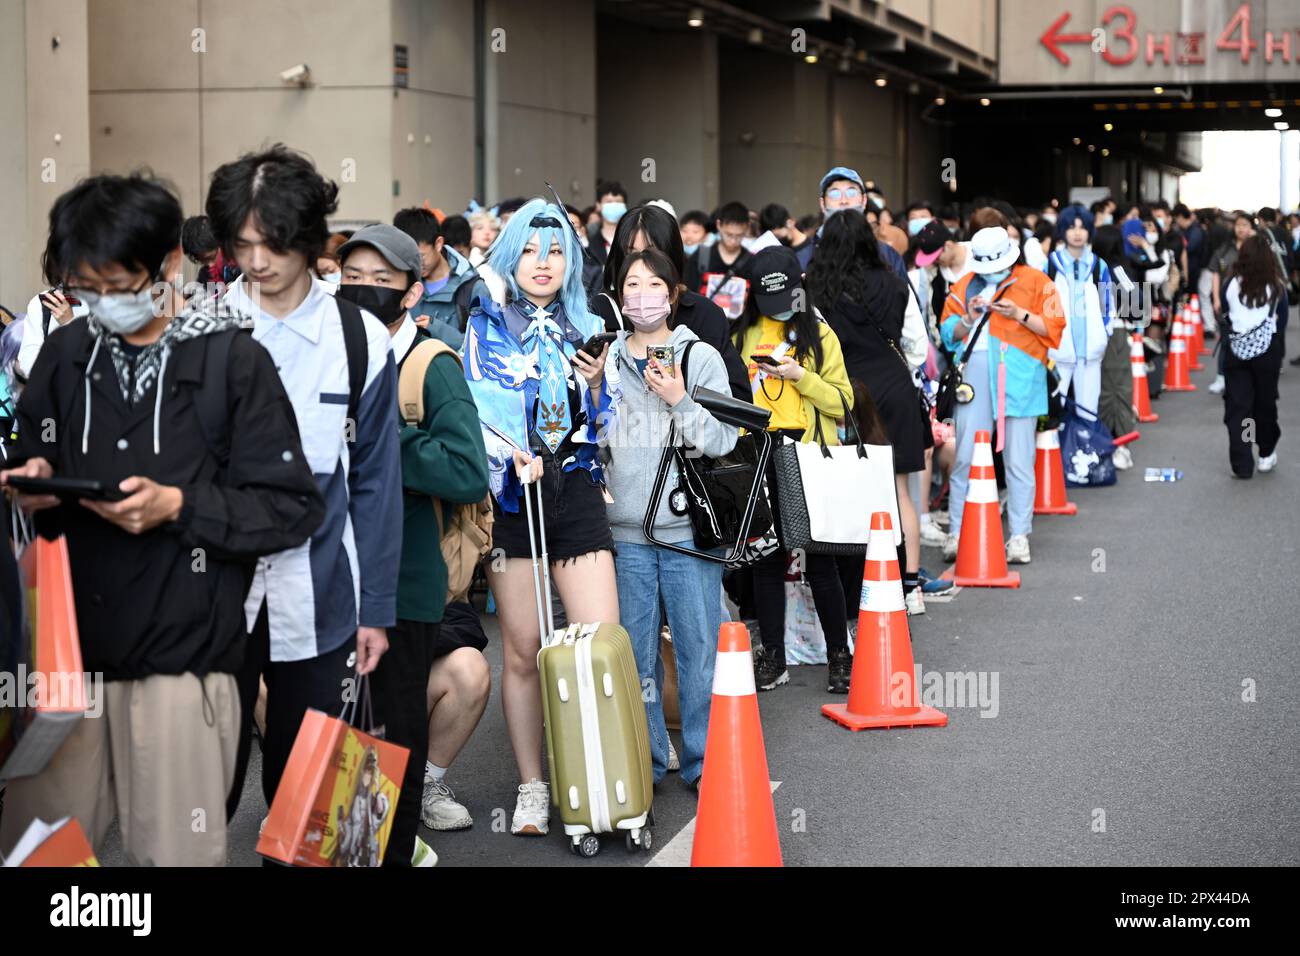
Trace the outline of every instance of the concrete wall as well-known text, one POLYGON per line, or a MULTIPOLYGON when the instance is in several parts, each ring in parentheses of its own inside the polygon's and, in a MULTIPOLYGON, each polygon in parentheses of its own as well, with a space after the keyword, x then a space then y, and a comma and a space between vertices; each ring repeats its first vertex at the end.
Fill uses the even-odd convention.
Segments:
POLYGON ((0 6, 0 22, 6 26, 0 36, 0 53, 6 66, 0 100, 0 119, 8 142, 0 145, 0 160, 7 175, 0 178, 0 212, 7 227, 4 242, 0 244, 0 301, 18 312, 41 284, 39 260, 47 235, 48 209, 57 196, 87 174, 89 164, 86 49, 87 45, 86 0, 5 0, 0 6), (51 43, 55 35, 60 39, 56 50, 51 43))
MULTIPOLYGON (((597 54, 598 98, 597 177, 620 180, 629 189, 631 202, 652 198, 667 198, 680 214, 692 209, 713 210, 719 203, 718 77, 717 36, 704 31, 653 33, 622 20, 601 21, 597 54), (646 47, 654 49, 653 58, 627 56, 627 51, 646 47), (654 159, 654 181, 647 181, 643 172, 645 159, 654 159)), ((594 201, 594 195, 588 195, 579 207, 594 201)))
POLYGON ((486 202, 517 195, 543 195, 545 180, 552 183, 563 199, 579 206, 591 203, 596 175, 596 45, 594 0, 553 0, 545 4, 520 3, 513 0, 489 0, 486 26, 489 51, 486 60, 491 110, 488 135, 493 142, 487 173, 486 202), (492 40, 504 41, 504 50, 492 50, 492 40))

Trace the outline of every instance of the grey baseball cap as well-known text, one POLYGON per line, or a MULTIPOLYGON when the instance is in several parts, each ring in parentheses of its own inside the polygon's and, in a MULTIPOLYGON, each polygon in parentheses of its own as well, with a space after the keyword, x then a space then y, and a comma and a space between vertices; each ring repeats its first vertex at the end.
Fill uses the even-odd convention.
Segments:
POLYGON ((423 270, 419 247, 415 240, 395 226, 381 223, 364 227, 356 231, 350 239, 339 247, 337 253, 340 263, 345 262, 350 251, 359 246, 368 245, 377 250, 390 265, 411 273, 419 280, 423 270))

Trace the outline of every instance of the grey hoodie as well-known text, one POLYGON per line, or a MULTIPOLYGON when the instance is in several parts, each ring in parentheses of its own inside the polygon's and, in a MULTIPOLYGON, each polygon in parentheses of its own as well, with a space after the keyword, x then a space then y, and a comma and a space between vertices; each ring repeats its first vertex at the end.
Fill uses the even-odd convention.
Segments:
MULTIPOLYGON (((669 342, 674 346, 676 373, 681 376, 681 360, 688 342, 696 342, 690 349, 686 395, 672 408, 649 389, 626 347, 627 332, 620 332, 618 341, 612 344, 606 365, 606 380, 614 407, 608 424, 600 430, 600 444, 611 453, 612 460, 606 470, 607 487, 615 502, 606 509, 615 541, 647 543, 641 527, 671 423, 676 423, 678 444, 684 440, 705 455, 714 458, 734 449, 739 429, 718 421, 691 398, 691 392, 697 385, 730 396, 726 367, 719 353, 683 325, 674 329, 669 342)), ((672 544, 691 540, 692 534, 688 516, 675 516, 668 507, 668 497, 678 483, 676 467, 671 469, 655 522, 655 536, 672 544)))

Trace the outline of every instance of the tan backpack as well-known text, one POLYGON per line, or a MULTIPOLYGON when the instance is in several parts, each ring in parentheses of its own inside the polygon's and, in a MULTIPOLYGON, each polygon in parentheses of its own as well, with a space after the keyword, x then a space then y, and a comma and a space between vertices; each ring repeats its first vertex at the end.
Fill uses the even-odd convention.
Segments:
MULTIPOLYGON (((449 525, 444 523, 444 501, 433 498, 440 537, 441 552, 448 571, 447 602, 463 600, 468 593, 477 565, 491 549, 494 518, 490 493, 482 501, 454 506, 449 525)), ((429 338, 420 341, 413 347, 401 368, 398 386, 399 411, 407 424, 418 427, 424 418, 423 390, 428 367, 436 357, 444 353, 453 355, 460 364, 460 358, 456 351, 439 339, 429 338)))

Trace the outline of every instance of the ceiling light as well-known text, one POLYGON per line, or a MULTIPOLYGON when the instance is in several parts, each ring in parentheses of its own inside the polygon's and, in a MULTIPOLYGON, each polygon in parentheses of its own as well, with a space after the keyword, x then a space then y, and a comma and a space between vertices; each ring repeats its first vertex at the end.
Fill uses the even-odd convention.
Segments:
POLYGON ((1279 108, 1271 107, 1264 110, 1265 116, 1269 118, 1280 118, 1282 115, 1282 110, 1279 108))
POLYGON ((749 29, 748 36, 748 42, 752 44, 758 45, 763 42, 763 33, 761 28, 756 27, 749 29))
POLYGON ((1103 127, 1105 131, 1109 132, 1113 130, 1114 128, 1112 123, 1105 123, 1103 127))
POLYGON ((986 97, 982 97, 979 101, 980 105, 986 107, 990 105, 990 99, 986 97))
POLYGON ((934 104, 937 106, 944 106, 946 101, 945 97, 941 96, 934 97, 934 104))
POLYGON ((1110 150, 1107 148, 1103 148, 1101 152, 1102 156, 1105 157, 1110 155, 1110 150))
POLYGON ((1161 86, 1154 86, 1153 91, 1155 94, 1160 95, 1164 93, 1164 88, 1161 86))
POLYGON ((1074 137, 1072 141, 1075 146, 1082 145, 1082 141, 1080 137, 1074 137))
POLYGON ((818 56, 816 52, 809 52, 804 57, 805 62, 811 65, 818 63, 818 56))
POLYGON ((878 75, 874 81, 876 86, 881 87, 885 87, 887 84, 887 78, 883 75, 878 75))
POLYGON ((1280 131, 1284 131, 1289 129, 1289 123, 1285 121, 1278 121, 1273 124, 1274 129, 1280 131))
POLYGON ((704 25, 704 11, 700 8, 696 7, 691 9, 688 16, 688 25, 693 28, 698 28, 704 25))
POLYGON ((1095 152, 1096 147, 1093 144, 1089 144, 1086 149, 1090 152, 1095 152))

